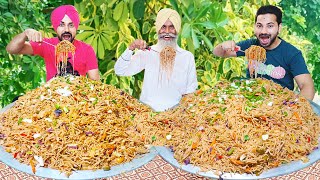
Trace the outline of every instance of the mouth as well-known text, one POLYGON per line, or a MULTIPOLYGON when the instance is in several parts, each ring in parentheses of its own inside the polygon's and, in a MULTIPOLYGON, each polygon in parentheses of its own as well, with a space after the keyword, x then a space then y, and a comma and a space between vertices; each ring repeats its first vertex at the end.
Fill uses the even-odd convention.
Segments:
POLYGON ((62 40, 66 40, 71 41, 72 39, 72 35, 69 33, 64 33, 61 35, 62 39, 62 40))
POLYGON ((176 36, 173 34, 160 34, 160 38, 166 41, 170 41, 173 40, 176 36))
POLYGON ((263 46, 269 45, 271 41, 271 36, 267 34, 263 34, 259 35, 260 44, 263 46))

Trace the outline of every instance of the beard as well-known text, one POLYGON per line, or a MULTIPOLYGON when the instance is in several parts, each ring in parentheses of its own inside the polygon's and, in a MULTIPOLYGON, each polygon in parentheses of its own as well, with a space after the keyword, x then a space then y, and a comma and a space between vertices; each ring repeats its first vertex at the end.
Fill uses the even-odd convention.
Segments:
POLYGON ((60 41, 67 40, 72 43, 74 40, 74 38, 71 33, 67 32, 62 33, 60 36, 58 34, 58 38, 60 41))
POLYGON ((163 34, 158 34, 158 42, 157 44, 160 48, 162 50, 166 47, 168 46, 173 48, 176 49, 177 47, 177 36, 175 34, 169 33, 161 33, 163 34), (163 39, 166 37, 170 37, 171 39, 172 40, 167 40, 163 39))
POLYGON ((169 33, 158 34, 158 42, 157 44, 158 46, 161 50, 159 55, 160 57, 160 79, 158 80, 166 79, 169 81, 171 77, 173 71, 175 60, 176 54, 176 50, 178 46, 177 43, 177 39, 175 34, 169 33), (165 40, 165 38, 171 37, 171 40, 165 40))

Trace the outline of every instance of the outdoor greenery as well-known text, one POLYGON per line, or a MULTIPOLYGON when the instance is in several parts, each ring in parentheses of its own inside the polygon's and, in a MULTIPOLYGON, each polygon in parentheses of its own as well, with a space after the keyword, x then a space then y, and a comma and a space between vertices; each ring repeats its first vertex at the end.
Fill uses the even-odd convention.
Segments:
POLYGON ((183 26, 178 41, 180 46, 190 51, 195 55, 199 85, 200 89, 207 89, 213 87, 219 80, 230 80, 245 76, 246 61, 242 58, 219 58, 213 56, 212 50, 215 45, 225 40, 232 40, 239 41, 253 36, 254 14, 261 5, 271 4, 280 6, 284 12, 284 28, 280 36, 293 44, 302 51, 306 59, 317 89, 320 90, 320 71, 319 67, 320 63, 320 28, 318 24, 320 15, 320 2, 316 0, 305 1, 301 0, 286 1, 268 0, 200 0, 196 1, 190 0, 70 0, 51 1, 44 0, 0 0, 0 29, 1 33, 0 44, 0 107, 10 103, 13 98, 39 86, 45 82, 45 67, 42 58, 34 56, 11 55, 6 52, 5 48, 12 38, 27 28, 32 28, 42 31, 45 37, 52 37, 56 35, 51 26, 50 15, 52 10, 56 7, 63 4, 73 4, 78 10, 81 17, 81 24, 76 38, 92 45, 97 55, 103 83, 111 84, 127 91, 135 97, 139 97, 143 76, 143 72, 131 77, 119 77, 115 75, 113 68, 117 59, 132 41, 137 38, 144 39, 150 45, 155 44, 157 39, 154 23, 157 12, 161 9, 167 7, 177 10, 181 14, 183 26))

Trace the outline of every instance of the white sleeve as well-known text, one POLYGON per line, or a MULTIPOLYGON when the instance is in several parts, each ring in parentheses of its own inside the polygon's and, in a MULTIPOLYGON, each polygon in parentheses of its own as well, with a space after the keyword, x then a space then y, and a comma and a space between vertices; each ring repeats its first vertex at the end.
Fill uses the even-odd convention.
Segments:
POLYGON ((142 71, 145 67, 145 62, 141 53, 139 53, 139 52, 134 55, 132 55, 133 53, 133 51, 126 49, 118 59, 115 64, 114 69, 116 74, 120 76, 131 76, 136 74, 142 71))
POLYGON ((195 62, 193 54, 191 54, 188 70, 188 79, 186 91, 184 94, 187 94, 195 92, 198 86, 198 84, 196 70, 195 62))

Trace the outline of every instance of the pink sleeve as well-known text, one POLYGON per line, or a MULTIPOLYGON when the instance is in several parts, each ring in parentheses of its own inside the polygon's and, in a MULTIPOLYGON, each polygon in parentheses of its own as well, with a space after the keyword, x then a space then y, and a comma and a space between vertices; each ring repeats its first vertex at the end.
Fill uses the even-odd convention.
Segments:
POLYGON ((87 59, 87 69, 86 69, 87 71, 95 69, 98 69, 98 64, 96 55, 94 49, 90 46, 88 46, 87 56, 86 61, 87 59))
POLYGON ((39 43, 30 41, 29 43, 31 44, 33 51, 33 55, 38 55, 42 57, 43 57, 43 49, 45 45, 43 44, 45 43, 39 43))

